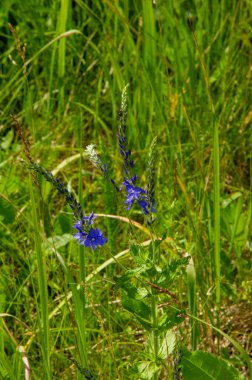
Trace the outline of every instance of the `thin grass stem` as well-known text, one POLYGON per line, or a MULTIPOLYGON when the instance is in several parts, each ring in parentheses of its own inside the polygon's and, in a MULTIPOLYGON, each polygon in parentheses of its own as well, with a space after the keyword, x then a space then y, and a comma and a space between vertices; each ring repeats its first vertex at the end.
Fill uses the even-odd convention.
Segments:
POLYGON ((32 216, 34 229, 35 243, 35 247, 38 269, 39 298, 39 303, 38 303, 40 319, 40 334, 42 354, 45 372, 46 379, 49 380, 51 379, 50 359, 51 352, 50 351, 50 336, 49 325, 48 302, 47 279, 45 258, 43 253, 40 235, 40 230, 38 222, 38 212, 37 201, 35 201, 35 196, 33 187, 30 178, 30 191, 32 210, 32 216))

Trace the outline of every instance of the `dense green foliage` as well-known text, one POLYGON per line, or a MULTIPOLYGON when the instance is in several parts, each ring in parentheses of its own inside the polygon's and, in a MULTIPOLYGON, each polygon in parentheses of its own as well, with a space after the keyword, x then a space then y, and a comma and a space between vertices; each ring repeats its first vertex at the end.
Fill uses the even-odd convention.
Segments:
MULTIPOLYGON (((158 281, 158 269, 142 271, 143 277, 172 293, 160 293, 158 303, 167 313, 161 329, 167 334, 160 344, 161 359, 165 362, 159 379, 173 378, 173 369, 178 364, 177 376, 184 372, 185 380, 209 370, 209 378, 213 378, 212 367, 217 365, 219 378, 240 378, 238 373, 249 376, 247 353, 251 350, 251 249, 251 144, 252 100, 251 37, 252 2, 221 0, 103 0, 56 0, 2 0, 0 6, 0 275, 0 379, 24 379, 26 359, 32 379, 82 379, 90 377, 88 370, 98 379, 126 379, 157 378, 157 362, 147 361, 143 347, 149 343, 148 329, 152 329, 153 311, 144 301, 147 293, 134 276, 144 264, 140 257, 150 254, 149 246, 159 250, 160 265, 167 268, 158 281), (121 90, 129 83, 127 132, 141 186, 148 188, 148 165, 150 145, 156 136, 156 175, 155 192, 156 202, 155 241, 149 242, 151 232, 137 206, 127 213, 121 194, 117 196, 112 185, 88 161, 85 146, 94 144, 108 166, 109 172, 119 185, 122 181, 122 163, 117 142, 121 90), (39 163, 59 178, 76 197, 87 214, 103 214, 96 219, 109 242, 94 252, 77 245, 72 236, 73 217, 70 209, 55 188, 41 178, 30 173, 23 161, 39 163), (182 362, 177 358, 183 345, 182 362), (167 349, 168 355, 163 354, 162 347, 167 349), (137 251, 143 242, 140 256, 137 251)), ((152 297, 157 295, 152 283, 152 297)))

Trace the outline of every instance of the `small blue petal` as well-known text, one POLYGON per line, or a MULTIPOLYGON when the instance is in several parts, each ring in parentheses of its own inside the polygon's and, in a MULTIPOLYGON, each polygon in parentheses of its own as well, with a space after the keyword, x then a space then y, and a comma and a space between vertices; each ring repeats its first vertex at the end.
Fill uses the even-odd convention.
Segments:
POLYGON ((95 250, 97 250, 96 249, 98 245, 103 246, 107 241, 107 240, 103 235, 102 231, 97 228, 98 229, 95 229, 91 228, 88 233, 85 239, 81 244, 82 244, 87 247, 89 247, 95 250))

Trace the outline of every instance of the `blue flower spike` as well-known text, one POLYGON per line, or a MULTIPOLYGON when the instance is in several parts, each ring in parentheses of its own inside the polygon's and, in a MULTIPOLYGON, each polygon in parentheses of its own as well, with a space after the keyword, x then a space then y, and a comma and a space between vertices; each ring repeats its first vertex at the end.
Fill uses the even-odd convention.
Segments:
MULTIPOLYGON (((44 177, 46 181, 50 182, 57 189, 59 193, 65 197, 66 201, 69 205, 74 214, 74 218, 76 222, 72 227, 78 230, 74 237, 78 242, 80 244, 93 249, 96 250, 98 245, 103 246, 107 241, 103 234, 99 229, 95 229, 91 227, 95 218, 94 211, 88 216, 84 216, 82 210, 80 203, 76 199, 72 191, 71 193, 60 180, 54 177, 52 173, 45 169, 41 166, 37 164, 33 163, 26 166, 30 169, 33 170, 44 177)), ((105 166, 101 166, 104 170, 105 173, 105 166)))
POLYGON ((97 228, 95 229, 91 227, 92 224, 95 217, 93 212, 88 216, 84 216, 81 221, 79 220, 74 226, 73 224, 73 228, 77 229, 78 232, 74 235, 74 237, 78 242, 81 245, 83 245, 94 250, 96 250, 98 245, 99 246, 103 246, 107 241, 107 240, 103 235, 102 231, 101 230, 97 228))
POLYGON ((124 180, 122 184, 125 188, 126 192, 126 199, 125 203, 127 206, 127 210, 131 209, 134 203, 138 203, 145 215, 147 215, 147 223, 152 224, 155 219, 151 214, 156 212, 155 207, 155 176, 156 146, 157 138, 154 138, 150 148, 147 173, 148 175, 148 184, 146 190, 135 185, 137 180, 137 176, 131 172, 134 167, 134 162, 131 158, 131 151, 129 148, 126 134, 127 126, 126 128, 128 106, 127 105, 127 95, 128 85, 123 88, 122 95, 121 106, 119 116, 120 116, 119 131, 118 136, 120 153, 123 157, 124 163, 123 161, 124 180))

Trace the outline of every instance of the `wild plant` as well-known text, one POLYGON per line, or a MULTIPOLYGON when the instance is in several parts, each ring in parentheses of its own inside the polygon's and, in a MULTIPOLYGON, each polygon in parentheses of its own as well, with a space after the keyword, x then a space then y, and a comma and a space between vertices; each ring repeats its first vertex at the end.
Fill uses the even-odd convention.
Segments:
MULTIPOLYGON (((111 171, 97 152, 93 144, 87 145, 86 152, 91 163, 99 169, 105 180, 109 182, 120 197, 124 211, 127 215, 132 228, 132 233, 129 239, 129 252, 132 264, 127 266, 121 265, 117 257, 112 256, 112 260, 120 265, 121 272, 114 282, 114 294, 120 294, 121 304, 125 311, 131 314, 142 330, 145 341, 143 350, 139 351, 136 361, 128 363, 128 373, 130 378, 156 380, 165 378, 178 380, 182 379, 191 380, 206 373, 212 378, 213 370, 230 379, 236 379, 241 378, 234 368, 229 366, 226 362, 210 354, 197 350, 197 330, 194 323, 208 324, 197 317, 195 299, 195 274, 192 257, 181 252, 179 257, 166 257, 166 245, 170 240, 165 233, 160 233, 157 228, 159 205, 156 199, 155 189, 158 140, 155 136, 149 150, 146 174, 147 182, 144 188, 141 184, 142 178, 136 173, 134 158, 128 142, 127 129, 127 122, 128 104, 127 99, 128 85, 122 91, 121 107, 119 114, 119 124, 118 139, 119 151, 122 158, 122 169, 123 177, 120 181, 120 186, 110 175, 111 171), (148 242, 140 243, 137 235, 134 230, 135 221, 131 218, 131 213, 136 207, 140 211, 150 238, 148 242), (188 349, 188 339, 184 339, 185 332, 189 328, 181 324, 189 319, 191 323, 191 343, 192 353, 188 349), (172 290, 182 283, 184 289, 188 280, 188 296, 189 304, 187 308, 187 294, 172 290)), ((73 228, 77 230, 73 237, 78 244, 94 251, 99 247, 105 248, 108 241, 99 228, 94 228, 96 216, 92 211, 88 216, 83 213, 81 205, 77 200, 73 192, 69 191, 65 185, 51 173, 40 165, 30 161, 27 167, 32 171, 42 175, 47 182, 51 183, 66 200, 72 211, 74 221, 73 228)), ((93 378, 93 374, 85 366, 87 362, 85 351, 81 364, 75 359, 71 359, 76 365, 79 371, 87 379, 93 378)), ((81 308, 85 307, 85 302, 81 301, 77 291, 80 289, 80 284, 76 286, 72 283, 71 288, 74 301, 81 308)), ((233 343, 247 361, 248 357, 242 348, 233 340, 216 328, 212 326, 218 334, 222 334, 233 343)), ((70 283, 73 279, 62 257, 57 252, 57 256, 70 283)), ((78 327, 83 316, 77 308, 76 315, 78 327)), ((78 344, 83 344, 81 338, 78 344)))
MULTIPOLYGON (((118 138, 119 150, 122 157, 123 177, 121 185, 116 189, 124 195, 124 209, 129 212, 135 207, 140 208, 148 229, 151 238, 148 248, 144 247, 138 240, 137 236, 130 240, 130 254, 134 264, 133 268, 126 269, 117 280, 115 284, 115 292, 121 291, 121 303, 124 309, 131 313, 141 326, 147 333, 147 339, 144 351, 139 354, 139 360, 131 366, 131 374, 141 378, 158 379, 160 375, 169 377, 173 372, 179 380, 180 362, 180 356, 174 363, 174 371, 172 367, 172 356, 180 350, 179 345, 179 339, 176 338, 175 327, 184 320, 182 303, 176 294, 170 291, 169 287, 176 281, 189 261, 189 257, 184 257, 167 261, 162 259, 160 246, 166 240, 166 236, 159 236, 155 228, 156 217, 155 178, 157 155, 157 136, 153 140, 149 152, 147 168, 147 184, 145 188, 139 185, 140 179, 135 171, 135 163, 128 143, 127 132, 127 116, 128 108, 127 95, 128 85, 122 91, 121 107, 119 114, 119 127, 118 138)), ((92 164, 100 169, 103 174, 114 184, 114 180, 107 177, 107 173, 104 169, 106 166, 95 150, 94 145, 89 145, 86 150, 92 164)))

